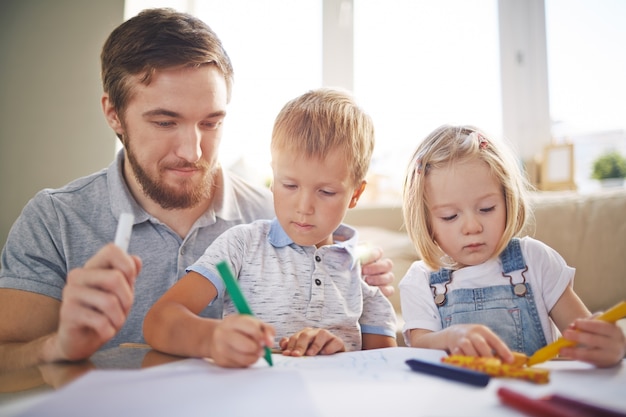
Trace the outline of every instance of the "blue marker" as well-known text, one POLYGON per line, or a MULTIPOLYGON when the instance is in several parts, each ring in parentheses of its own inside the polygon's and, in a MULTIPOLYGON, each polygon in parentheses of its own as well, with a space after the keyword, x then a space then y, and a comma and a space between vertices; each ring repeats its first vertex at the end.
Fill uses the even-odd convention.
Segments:
POLYGON ((411 368, 414 371, 472 385, 483 387, 487 385, 490 379, 490 375, 477 371, 449 365, 422 361, 415 359, 409 359, 406 362, 411 368))

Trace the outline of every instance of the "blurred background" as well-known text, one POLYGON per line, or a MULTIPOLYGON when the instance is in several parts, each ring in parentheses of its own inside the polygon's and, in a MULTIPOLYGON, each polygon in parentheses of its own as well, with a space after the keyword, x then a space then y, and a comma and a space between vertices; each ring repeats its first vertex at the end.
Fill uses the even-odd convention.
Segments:
POLYGON ((367 190, 360 204, 398 203, 407 158, 423 137, 442 123, 470 123, 511 142, 525 167, 540 162, 544 146, 573 143, 574 185, 580 193, 595 190, 600 184, 590 178, 592 160, 604 150, 615 149, 626 154, 626 24, 626 0, 196 0, 179 1, 169 0, 4 0, 0 5, 0 237, 2 243, 24 204, 41 188, 58 187, 75 178, 108 166, 120 144, 101 116, 99 54, 103 42, 114 27, 143 8, 166 6, 193 13, 207 22, 221 38, 235 66, 235 84, 221 149, 221 162, 257 184, 264 184, 269 176, 269 141, 274 118, 285 102, 308 90, 322 85, 348 87, 376 122, 377 142, 367 190))

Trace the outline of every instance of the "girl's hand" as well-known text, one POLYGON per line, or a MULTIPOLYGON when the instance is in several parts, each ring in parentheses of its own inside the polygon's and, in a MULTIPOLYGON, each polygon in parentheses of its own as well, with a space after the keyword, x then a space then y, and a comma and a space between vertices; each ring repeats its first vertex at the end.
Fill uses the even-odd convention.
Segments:
POLYGON ((282 350, 283 355, 288 356, 314 356, 319 354, 326 355, 345 351, 345 346, 343 341, 335 335, 324 329, 306 328, 289 337, 285 337, 280 340, 279 345, 282 350))
POLYGON ((210 344, 210 356, 219 366, 231 368, 241 368, 250 366, 263 356, 265 346, 272 347, 275 334, 273 326, 264 323, 253 316, 236 314, 227 316, 214 328, 210 344))
POLYGON ((610 367, 619 364, 626 355, 626 336, 620 327, 616 324, 594 319, 592 318, 585 319, 577 319, 572 324, 563 334, 564 338, 573 342, 576 342, 576 346, 563 348, 560 352, 561 355, 569 358, 589 363, 601 368, 610 367))
POLYGON ((515 359, 511 351, 503 341, 491 330, 487 326, 476 324, 460 324, 451 326, 443 331, 446 333, 446 344, 448 352, 453 355, 459 355, 479 357, 499 357, 503 362, 513 364, 515 359))

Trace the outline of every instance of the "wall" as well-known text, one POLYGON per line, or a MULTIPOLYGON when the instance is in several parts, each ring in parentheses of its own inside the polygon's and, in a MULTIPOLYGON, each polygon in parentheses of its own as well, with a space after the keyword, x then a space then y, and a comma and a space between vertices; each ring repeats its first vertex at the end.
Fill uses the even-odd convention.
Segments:
POLYGON ((124 0, 3 0, 0 4, 0 196, 0 245, 4 245, 9 229, 25 204, 39 189, 60 186, 73 179, 106 167, 114 157, 116 139, 103 117, 100 105, 101 90, 99 60, 100 49, 109 32, 123 20, 124 0))
POLYGON ((500 55, 500 74, 501 80, 503 135, 514 144, 518 154, 525 163, 530 162, 543 151, 544 146, 551 143, 551 127, 549 99, 545 12, 544 0, 498 0, 500 55))

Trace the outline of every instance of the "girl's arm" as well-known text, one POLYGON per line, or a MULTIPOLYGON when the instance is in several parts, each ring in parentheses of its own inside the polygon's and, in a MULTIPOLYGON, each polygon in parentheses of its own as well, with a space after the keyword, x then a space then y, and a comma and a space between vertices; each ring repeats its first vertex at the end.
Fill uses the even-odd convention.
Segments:
POLYGON ((568 287, 559 299, 550 313, 552 319, 561 331, 564 338, 576 343, 574 347, 561 348, 560 355, 592 364, 598 367, 610 367, 620 364, 626 355, 626 336, 618 324, 605 322, 594 318, 571 287, 568 287))
POLYGON ((565 290, 549 313, 551 318, 561 332, 562 333, 572 324, 575 319, 582 318, 589 318, 591 314, 582 301, 574 291, 572 286, 567 286, 565 290))

